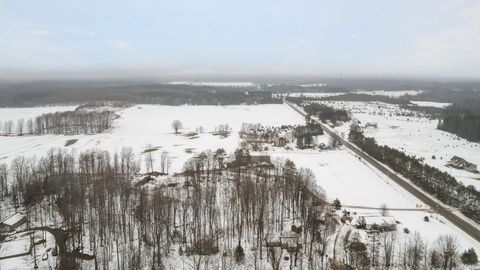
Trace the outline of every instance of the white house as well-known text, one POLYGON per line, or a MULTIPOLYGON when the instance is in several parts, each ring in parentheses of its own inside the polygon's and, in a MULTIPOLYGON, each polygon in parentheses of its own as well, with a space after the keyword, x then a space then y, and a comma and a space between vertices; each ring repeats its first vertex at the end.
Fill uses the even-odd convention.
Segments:
POLYGON ((373 229, 377 225, 379 229, 388 230, 396 230, 396 223, 397 225, 395 218, 391 216, 359 216, 357 220, 358 220, 358 225, 368 230, 373 229))

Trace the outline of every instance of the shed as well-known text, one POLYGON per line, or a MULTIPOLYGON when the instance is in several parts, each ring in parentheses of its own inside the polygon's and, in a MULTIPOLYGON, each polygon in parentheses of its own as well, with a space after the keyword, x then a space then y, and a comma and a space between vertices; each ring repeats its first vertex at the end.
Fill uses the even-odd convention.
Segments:
POLYGON ((0 231, 3 232, 12 232, 25 223, 26 223, 26 216, 20 213, 16 213, 0 222, 0 231))

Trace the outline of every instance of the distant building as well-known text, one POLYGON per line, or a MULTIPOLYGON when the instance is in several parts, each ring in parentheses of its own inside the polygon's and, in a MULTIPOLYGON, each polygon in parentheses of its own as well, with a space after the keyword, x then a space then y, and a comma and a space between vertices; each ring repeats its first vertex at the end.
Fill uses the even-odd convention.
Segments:
POLYGON ((397 224, 395 218, 391 216, 359 216, 358 219, 358 223, 359 227, 366 228, 364 229, 370 230, 376 227, 377 227, 382 230, 396 230, 396 226, 397 224))
POLYGON ((16 230, 17 228, 26 223, 26 216, 20 213, 15 213, 15 214, 7 218, 0 222, 0 232, 12 232, 16 230))
POLYGON ((469 162, 462 158, 458 156, 453 156, 449 162, 448 164, 453 167, 459 169, 463 169, 470 172, 476 172, 477 170, 477 166, 474 164, 469 162))
POLYGON ((378 128, 378 127, 377 123, 373 122, 369 122, 365 124, 365 128, 371 127, 374 128, 378 128))

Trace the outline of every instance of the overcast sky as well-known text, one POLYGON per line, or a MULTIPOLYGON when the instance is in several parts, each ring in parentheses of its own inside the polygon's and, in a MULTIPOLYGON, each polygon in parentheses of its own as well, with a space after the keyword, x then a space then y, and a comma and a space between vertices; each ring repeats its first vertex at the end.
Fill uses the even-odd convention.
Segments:
POLYGON ((444 0, 351 0, 313 1, 251 0, 232 1, 228 0, 169 0, 0 0, 0 73, 5 77, 21 74, 129 74, 134 75, 231 74, 348 76, 440 77, 480 78, 480 1, 444 0))

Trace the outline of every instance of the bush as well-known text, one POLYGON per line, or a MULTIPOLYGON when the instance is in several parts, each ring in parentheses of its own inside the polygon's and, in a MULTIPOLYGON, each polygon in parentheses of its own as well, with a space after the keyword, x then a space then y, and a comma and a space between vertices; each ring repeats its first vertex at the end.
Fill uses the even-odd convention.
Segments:
POLYGON ((235 249, 234 255, 236 264, 240 264, 243 263, 245 258, 245 253, 243 247, 239 244, 235 249))
POLYGON ((404 230, 404 233, 409 234, 409 232, 410 232, 408 228, 404 228, 403 232, 404 230))
POLYGON ((425 216, 424 219, 425 222, 429 222, 429 217, 427 216, 425 216))
POLYGON ((461 255, 461 260, 463 264, 468 265, 476 265, 478 262, 478 257, 474 249, 472 248, 470 248, 461 255))

